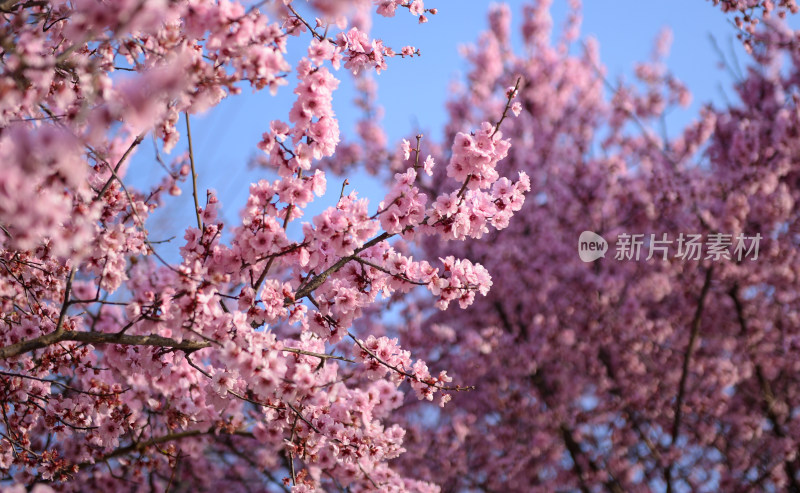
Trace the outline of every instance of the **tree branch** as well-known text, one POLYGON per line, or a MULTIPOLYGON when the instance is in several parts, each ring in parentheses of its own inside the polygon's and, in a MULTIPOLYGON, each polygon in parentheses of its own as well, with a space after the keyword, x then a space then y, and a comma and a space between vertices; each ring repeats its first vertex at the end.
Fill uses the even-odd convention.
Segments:
POLYGON ((475 390, 476 386, 451 386, 437 385, 435 381, 428 381, 421 379, 412 373, 410 373, 396 366, 391 365, 382 359, 366 347, 363 342, 350 332, 348 332, 348 336, 353 340, 360 349, 380 364, 403 376, 428 386, 428 387, 444 391, 453 391, 458 392, 475 390))
MULTIPOLYGON (((583 451, 579 443, 575 438, 572 429, 568 426, 566 422, 561 422, 558 426, 559 433, 573 463, 573 468, 578 478, 579 488, 582 493, 587 493, 591 491, 585 477, 585 472, 579 458, 584 457, 592 473, 596 474, 603 470, 590 456, 583 451)), ((540 369, 528 376, 534 385, 539 393, 542 400, 548 407, 552 407, 548 402, 548 397, 554 394, 548 386, 540 369)), ((624 490, 618 480, 610 471, 607 471, 608 479, 602 483, 605 489, 611 493, 623 493, 624 490)), ((605 470, 610 469, 606 465, 605 470)))
MULTIPOLYGON (((78 465, 79 468, 85 468, 93 466, 98 462, 102 462, 126 455, 133 452, 142 452, 148 447, 179 440, 186 438, 196 437, 204 435, 214 435, 218 433, 225 434, 224 430, 212 427, 206 430, 199 429, 183 431, 149 439, 144 441, 134 443, 125 447, 121 447, 105 455, 96 462, 85 462, 78 465)), ((237 430, 230 434, 252 437, 252 434, 243 430, 237 430)))
POLYGON ((561 424, 559 428, 565 445, 571 457, 576 474, 578 478, 579 486, 582 493, 590 493, 590 490, 586 482, 583 468, 580 462, 579 458, 582 453, 580 447, 572 435, 571 431, 565 424, 561 424))
MULTIPOLYGON (((713 270, 713 266, 707 269, 704 282, 701 291, 697 307, 691 325, 691 331, 688 345, 684 354, 683 362, 677 397, 675 406, 674 417, 671 432, 671 444, 674 445, 678 437, 682 416, 682 407, 685 396, 686 385, 688 377, 690 362, 693 353, 698 339, 702 316, 706 298, 710 287, 713 270)), ((664 476, 666 483, 667 493, 672 493, 672 469, 675 463, 670 463, 664 471, 664 476)))
POLYGON ((34 350, 39 349, 61 342, 80 342, 94 344, 117 344, 141 346, 151 346, 169 348, 176 350, 181 350, 189 353, 209 347, 212 343, 205 341, 180 341, 156 335, 128 335, 116 333, 87 332, 75 331, 63 331, 61 332, 53 332, 40 337, 0 348, 0 360, 8 359, 34 350))
POLYGON ((202 234, 204 228, 202 222, 200 215, 197 188, 197 176, 194 159, 190 124, 188 111, 185 111, 184 114, 186 125, 189 155, 192 179, 192 190, 195 208, 195 214, 198 228, 202 234))
MULTIPOLYGON (((764 403, 764 410, 772 427, 773 432, 778 438, 782 439, 788 437, 775 410, 776 406, 775 396, 760 364, 755 363, 755 374, 757 379, 764 403)), ((749 332, 744 314, 744 310, 743 305, 738 295, 738 286, 735 286, 728 292, 734 304, 738 322, 743 336, 749 332)), ((788 459, 784 461, 784 471, 788 478, 790 486, 788 491, 795 493, 800 493, 800 483, 797 478, 797 467, 793 462, 788 459)))
MULTIPOLYGON (((354 260, 359 253, 395 235, 385 232, 380 235, 370 240, 361 247, 357 248, 352 255, 342 258, 330 267, 320 274, 312 278, 295 293, 294 302, 307 296, 324 283, 329 276, 339 270, 350 261, 354 260)), ((291 301, 286 301, 285 305, 291 304, 291 301)))
POLYGON ((75 274, 75 270, 74 268, 70 270, 67 278, 65 287, 63 300, 56 326, 54 333, 57 334, 63 332, 63 324, 69 305, 69 298, 70 296, 72 283, 74 279, 75 274))
POLYGON ((495 129, 491 135, 492 138, 499 130, 501 125, 506 118, 512 103, 512 101, 517 94, 522 80, 522 76, 518 76, 514 87, 508 95, 506 105, 502 114, 500 118, 495 125, 495 129))
POLYGON ((122 165, 136 146, 138 146, 142 141, 144 137, 144 134, 139 134, 134 140, 125 152, 116 165, 113 170, 112 175, 107 181, 97 195, 92 201, 95 202, 100 199, 101 199, 112 183, 116 177, 122 165))

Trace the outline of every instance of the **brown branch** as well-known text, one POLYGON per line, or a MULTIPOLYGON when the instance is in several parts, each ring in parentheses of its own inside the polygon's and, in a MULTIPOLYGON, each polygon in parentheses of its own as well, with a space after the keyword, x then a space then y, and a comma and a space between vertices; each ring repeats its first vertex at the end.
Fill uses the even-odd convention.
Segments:
POLYGON ((562 436, 562 439, 571 457, 576 474, 578 478, 579 486, 582 493, 590 493, 590 490, 586 482, 583 469, 579 459, 582 452, 579 445, 575 440, 569 428, 562 423, 559 428, 562 436))
POLYGON ((286 451, 287 459, 290 471, 292 485, 296 485, 296 475, 294 461, 294 456, 292 450, 291 450, 294 446, 294 439, 296 432, 296 427, 298 419, 301 414, 297 413, 293 422, 290 435, 288 442, 286 451))
MULTIPOLYGON (((622 409, 623 414, 627 416, 635 431, 653 455, 660 465, 663 461, 663 457, 652 441, 644 431, 639 420, 636 417, 635 410, 626 404, 622 409)), ((611 360, 611 354, 607 347, 601 347, 598 355, 598 359, 603 365, 610 380, 616 384, 609 390, 618 398, 624 400, 624 395, 611 360)))
POLYGON ((360 257, 356 257, 352 258, 359 263, 363 264, 385 273, 397 279, 408 283, 417 285, 422 286, 427 286, 430 284, 428 283, 413 280, 404 275, 392 273, 389 269, 386 268, 367 260, 360 257))
POLYGON ((98 462, 102 462, 123 456, 133 452, 142 452, 151 446, 156 446, 162 444, 187 438, 196 437, 205 435, 228 434, 232 434, 241 436, 252 437, 253 435, 247 431, 239 430, 229 433, 222 429, 212 427, 206 430, 199 429, 195 430, 189 430, 153 438, 144 441, 133 443, 125 447, 121 447, 105 455, 96 462, 85 462, 78 465, 79 468, 85 468, 93 466, 98 462))
POLYGON ((203 226, 199 210, 200 210, 197 189, 197 176, 194 159, 190 124, 188 111, 185 111, 184 114, 186 125, 190 163, 192 179, 192 190, 195 208, 195 213, 198 229, 203 232, 203 226))
POLYGON ((228 439, 224 441, 220 440, 218 442, 225 446, 228 451, 240 459, 248 463, 253 470, 256 470, 263 475, 271 482, 285 493, 291 493, 290 489, 281 481, 272 474, 270 473, 269 469, 263 468, 257 464, 253 458, 238 448, 228 439))
MULTIPOLYGON (((579 457, 584 457, 592 473, 596 474, 605 469, 608 475, 608 479, 603 482, 603 486, 611 493, 622 493, 625 491, 616 477, 612 474, 607 465, 604 469, 595 461, 583 451, 579 443, 575 438, 572 429, 564 422, 557 425, 563 442, 572 460, 575 472, 578 477, 579 487, 582 493, 589 493, 591 489, 586 481, 584 470, 579 457)), ((548 397, 552 396, 553 392, 548 386, 541 368, 528 376, 540 395, 541 399, 548 407, 552 407, 548 401, 548 397)))
MULTIPOLYGON (((506 105, 500 118, 496 123, 493 131, 490 137, 494 137, 499 130, 503 121, 504 121, 511 106, 511 102, 516 95, 523 77, 519 76, 512 91, 508 95, 506 105)), ((471 180, 473 174, 469 174, 466 178, 462 186, 458 191, 457 196, 460 199, 458 205, 460 206, 463 200, 467 187, 471 180)))
MULTIPOLYGON (((706 298, 710 288, 713 270, 713 266, 707 269, 704 282, 692 322, 689 342, 684 354, 680 380, 674 413, 674 418, 671 431, 671 444, 674 445, 678 437, 682 416, 682 407, 685 396, 686 386, 691 358, 698 340, 702 316, 706 298)), ((664 471, 664 477, 666 484, 666 489, 667 493, 672 493, 672 470, 675 463, 670 463, 664 471)))
POLYGON ((507 116, 507 114, 511 106, 511 102, 516 95, 518 91, 520 84, 522 80, 522 76, 519 76, 516 81, 515 85, 513 89, 509 94, 507 98, 507 102, 501 117, 495 125, 495 129, 491 135, 492 138, 499 130, 501 125, 507 116))
POLYGON ((316 32, 316 30, 301 16, 297 12, 290 3, 285 6, 293 13, 295 17, 303 23, 310 31, 314 37, 321 41, 327 39, 316 32))
POLYGON ((155 249, 153 245, 147 237, 147 231, 145 227, 144 221, 139 215, 132 196, 122 180, 118 175, 115 169, 111 168, 110 164, 104 163, 108 167, 112 174, 112 178, 117 180, 121 187, 130 205, 133 217, 137 220, 133 222, 137 222, 144 236, 144 242, 148 247, 151 253, 166 267, 177 274, 183 277, 200 283, 202 280, 194 278, 179 269, 175 268, 164 259, 155 249))
POLYGON ((112 183, 117 177, 117 173, 118 173, 122 165, 136 146, 138 146, 142 141, 144 137, 144 134, 139 134, 134 140, 128 148, 120 159, 117 164, 113 169, 112 176, 110 177, 94 199, 93 198, 93 202, 100 200, 112 183))
POLYGON ((69 305, 69 300, 72 283, 76 271, 73 268, 69 273, 66 282, 63 300, 56 326, 54 331, 34 339, 10 345, 11 346, 0 347, 0 359, 4 360, 32 350, 62 341, 63 335, 69 333, 63 330, 63 325, 69 305))
MULTIPOLYGON (((777 437, 782 439, 788 437, 775 410, 776 406, 776 399, 769 382, 765 375, 761 365, 754 362, 756 376, 764 403, 764 410, 772 426, 772 430, 777 437)), ((738 286, 735 285, 729 292, 729 295, 733 301, 740 329, 743 336, 749 332, 744 314, 744 310, 743 305, 738 295, 738 286)), ((797 478, 797 467, 792 461, 788 459, 784 461, 784 470, 790 484, 789 491, 793 493, 800 493, 800 483, 797 478)))
POLYGON ((209 347, 212 343, 205 341, 180 341, 156 335, 128 335, 116 333, 84 332, 76 331, 63 331, 59 332, 53 332, 40 337, 0 348, 0 360, 4 360, 38 349, 62 342, 78 342, 94 344, 116 344, 140 346, 151 346, 169 348, 176 350, 181 350, 189 353, 209 347))
POLYGON ((365 346, 363 342, 357 338, 354 334, 348 332, 348 336, 356 343, 361 350, 368 354, 371 358, 375 359, 378 363, 403 376, 428 386, 428 387, 444 391, 453 391, 458 392, 475 390, 476 386, 450 386, 438 385, 434 382, 426 381, 421 379, 415 375, 405 371, 401 368, 391 365, 379 357, 365 346))
MULTIPOLYGON (((352 255, 342 258, 330 267, 320 274, 312 278, 295 293, 294 302, 307 296, 324 283, 329 276, 339 270, 350 261, 354 260, 359 253, 395 235, 385 232, 380 235, 370 240, 362 246, 356 249, 352 255)), ((291 300, 286 300, 284 304, 287 305, 291 304, 291 300)))
POLYGON ((280 351, 287 352, 302 355, 315 357, 324 360, 329 359, 333 359, 337 360, 352 363, 356 362, 352 360, 341 356, 314 352, 296 348, 284 348, 280 351))
MULTIPOLYGON (((267 264, 256 282, 252 286, 255 292, 259 291, 261 283, 265 280, 277 256, 271 256, 267 264)), ((294 204, 289 203, 286 209, 286 212, 283 223, 283 230, 286 231, 292 215, 294 204)), ((298 179, 303 177, 303 171, 304 170, 300 169, 297 174, 298 179)))
POLYGON ((118 391, 113 391, 105 393, 103 392, 92 392, 79 389, 72 387, 57 380, 36 377, 29 375, 3 371, 0 371, 0 375, 13 378, 21 378, 33 380, 57 386, 65 391, 70 391, 96 397, 109 397, 119 395, 130 389, 128 388, 118 391))
POLYGON ((74 268, 70 270, 67 278, 64 292, 64 296, 62 304, 54 333, 54 334, 58 334, 63 332, 63 324, 69 305, 69 298, 70 296, 72 283, 75 275, 75 270, 74 268))
POLYGON ((419 168, 420 147, 421 139, 423 138, 423 134, 419 133, 421 134, 416 135, 416 141, 415 156, 415 160, 414 169, 416 172, 419 168))

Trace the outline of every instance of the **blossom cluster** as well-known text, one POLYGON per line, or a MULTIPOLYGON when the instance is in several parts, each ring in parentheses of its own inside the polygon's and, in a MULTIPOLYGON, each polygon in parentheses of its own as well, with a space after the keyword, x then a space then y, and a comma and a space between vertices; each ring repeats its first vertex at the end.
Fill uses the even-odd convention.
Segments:
MULTIPOLYGON (((352 72, 368 98, 374 91, 366 77, 387 70, 392 59, 421 56, 413 45, 391 48, 368 31, 370 11, 390 18, 404 8, 422 24, 438 11, 419 0, 268 2, 185 0, 158 2, 80 0, 0 4, 0 159, 5 164, 0 183, 0 391, 4 411, 0 431, 0 485, 39 491, 114 491, 139 486, 166 491, 176 484, 196 490, 312 492, 337 487, 357 491, 438 492, 436 484, 399 473, 391 463, 406 451, 406 429, 391 420, 405 400, 406 386, 421 400, 446 404, 453 392, 467 390, 443 370, 435 372, 392 339, 358 324, 364 313, 405 294, 432 297, 441 308, 456 300, 463 308, 488 291, 493 281, 481 264, 452 256, 421 257, 396 237, 474 237, 507 225, 531 185, 524 175, 514 184, 494 170, 511 147, 499 130, 516 94, 472 136, 475 148, 458 151, 467 172, 431 198, 418 187, 417 170, 434 171, 434 158, 404 163, 391 190, 377 208, 351 191, 319 214, 303 219, 311 203, 326 194, 330 171, 340 148, 340 129, 333 103, 341 72, 352 72), (198 168, 191 142, 191 118, 249 87, 294 98, 289 114, 267 123, 257 147, 264 178, 251 185, 239 221, 228 222, 216 193, 197 191, 198 168), (192 190, 191 224, 173 224, 175 252, 149 236, 148 219, 171 196, 180 195, 183 188, 192 190), (142 142, 152 139, 163 176, 141 187, 142 142), (290 64, 290 45, 300 45, 301 60, 290 64), (187 144, 189 149, 168 160, 165 156, 187 144)), ((360 133, 382 135, 371 116, 360 133)))
MULTIPOLYGON (((411 298, 391 312, 399 321, 377 312, 372 323, 386 325, 385 336, 428 364, 476 387, 471 393, 451 393, 451 402, 438 414, 410 401, 394 415, 405 428, 408 452, 397 459, 401 469, 440 484, 448 491, 598 491, 621 492, 672 491, 800 491, 798 352, 800 348, 800 252, 796 225, 800 222, 800 110, 800 48, 797 31, 776 19, 775 12, 791 12, 794 2, 714 2, 760 19, 749 40, 753 49, 733 87, 736 95, 726 104, 704 105, 690 123, 679 129, 668 114, 689 101, 688 91, 663 63, 669 36, 659 35, 651 60, 633 67, 633 77, 607 78, 596 43, 576 39, 581 15, 578 2, 572 0, 563 31, 553 33, 548 0, 525 4, 515 24, 506 5, 491 8, 487 30, 464 53, 467 59, 466 84, 452 96, 444 138, 419 149, 436 162, 449 162, 455 141, 475 157, 478 136, 463 132, 504 109, 508 88, 522 76, 517 98, 520 114, 503 124, 503 138, 514 142, 505 159, 490 169, 505 177, 526 173, 533 193, 506 227, 468 242, 423 241, 426 256, 467 258, 492 272, 492 290, 465 310, 436 311, 433 299, 411 298), (599 234, 615 239, 620 258, 653 255, 650 262, 595 260, 609 247, 599 234), (511 25, 519 25, 523 47, 511 42, 511 25), (576 239, 584 236, 587 257, 576 255, 576 239), (679 249, 683 257, 660 260, 679 249), (761 7, 774 13, 765 19, 761 7)), ((483 173, 479 160, 463 165, 459 168, 434 167, 433 176, 416 184, 430 198, 448 189, 449 177, 483 173)), ((489 187, 469 190, 483 193, 503 182, 503 177, 489 187)))

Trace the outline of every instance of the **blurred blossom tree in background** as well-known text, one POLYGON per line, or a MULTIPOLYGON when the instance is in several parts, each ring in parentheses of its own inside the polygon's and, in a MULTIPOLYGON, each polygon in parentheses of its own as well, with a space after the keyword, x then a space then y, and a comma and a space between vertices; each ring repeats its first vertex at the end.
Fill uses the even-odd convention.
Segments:
POLYGON ((669 110, 690 104, 689 91, 665 66, 669 35, 658 36, 651 60, 636 66, 634 81, 609 81, 595 42, 580 36, 581 6, 572 0, 565 26, 553 36, 548 1, 531 1, 519 11, 522 44, 512 43, 511 8, 497 4, 488 11, 489 28, 465 54, 470 71, 448 101, 443 137, 413 133, 393 143, 382 127, 377 89, 381 72, 423 54, 412 45, 388 46, 370 29, 372 16, 411 18, 435 31, 438 9, 419 0, 337 0, 237 2, 198 0, 32 1, 0 0, 0 369, 0 483, 11 491, 614 491, 800 491, 798 404, 798 198, 800 38, 782 19, 797 11, 794 1, 713 1, 731 21, 749 58, 734 68, 736 101, 703 107, 686 129, 671 137, 663 128, 669 110), (282 117, 263 122, 261 140, 252 143, 259 174, 237 219, 222 208, 217 192, 200 188, 192 119, 245 90, 264 91, 290 103, 282 117), (759 256, 703 255, 697 260, 675 255, 582 262, 575 249, 579 234, 590 229, 612 241, 643 233, 645 252, 663 235, 761 239, 759 256), (343 134, 332 104, 341 78, 351 78, 358 92, 356 133, 343 134), (148 219, 183 192, 192 198, 189 214, 164 223, 172 238, 153 238, 148 219), (371 203, 343 179, 367 172, 387 184, 383 199, 371 203), (161 169, 156 182, 136 174, 143 159, 161 169))

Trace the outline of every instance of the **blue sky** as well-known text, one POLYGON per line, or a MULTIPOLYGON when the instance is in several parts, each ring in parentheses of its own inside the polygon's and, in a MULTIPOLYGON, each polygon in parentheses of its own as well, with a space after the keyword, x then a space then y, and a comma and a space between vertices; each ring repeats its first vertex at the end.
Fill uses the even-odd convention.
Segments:
MULTIPOLYGON (((667 62, 674 74, 686 83, 694 95, 690 109, 671 115, 668 121, 672 133, 690 121, 703 103, 711 101, 719 105, 724 104, 723 91, 732 98, 732 78, 719 65, 720 58, 709 38, 713 36, 727 57, 734 50, 740 62, 748 61, 737 41, 730 17, 704 0, 588 0, 583 10, 582 37, 592 36, 599 41, 601 58, 611 81, 622 75, 629 77, 636 62, 649 59, 654 40, 663 26, 673 30, 672 50, 667 62)), ((396 49, 410 43, 421 50, 422 57, 389 60, 389 69, 377 77, 380 104, 386 109, 383 124, 392 142, 419 128, 438 139, 446 117, 445 106, 451 81, 462 79, 467 66, 459 54, 459 47, 476 41, 479 33, 487 28, 486 12, 492 2, 481 0, 426 0, 426 7, 440 10, 428 23, 420 25, 404 10, 392 19, 374 18, 372 34, 396 49)), ((272 119, 286 119, 294 97, 289 86, 284 86, 272 97, 267 90, 253 94, 249 88, 203 115, 192 116, 193 142, 199 177, 198 188, 202 198, 206 189, 217 190, 229 227, 234 226, 251 182, 262 178, 275 179, 264 170, 249 169, 246 164, 258 151, 255 146, 272 119)), ((152 240, 159 240, 179 232, 177 242, 160 247, 160 251, 174 260, 184 226, 192 224, 191 187, 186 183, 181 198, 167 198, 167 205, 148 222, 152 240)), ((335 75, 343 82, 334 95, 334 105, 344 137, 353 134, 353 126, 359 114, 351 105, 354 94, 349 74, 342 70, 335 75)), ((153 164, 152 145, 146 140, 133 161, 128 176, 133 183, 153 182, 161 175, 158 166, 153 164)), ((382 196, 380 183, 360 175, 347 177, 360 195, 370 197, 373 210, 382 196)), ((310 214, 332 203, 340 190, 342 178, 329 175, 328 194, 325 199, 312 206, 303 220, 310 220, 310 214)), ((555 0, 552 10, 556 32, 562 24, 567 10, 567 1, 555 0)), ((290 39, 290 63, 298 59, 309 39, 290 39)), ((517 42, 522 0, 511 0, 513 19, 512 30, 517 42)), ((173 153, 181 152, 187 146, 184 138, 173 153)), ((182 133, 185 127, 182 120, 178 125, 182 133)))

